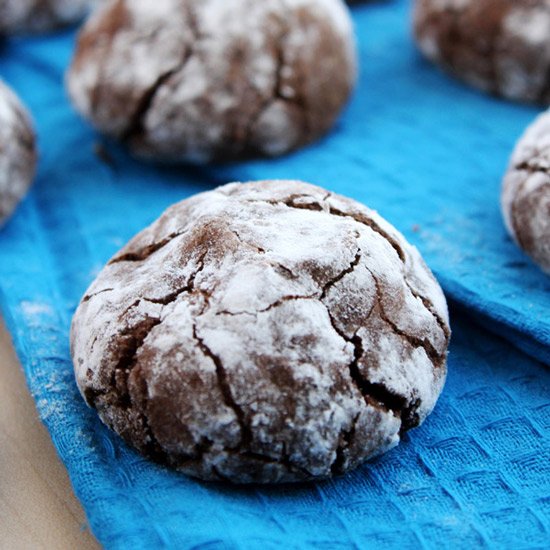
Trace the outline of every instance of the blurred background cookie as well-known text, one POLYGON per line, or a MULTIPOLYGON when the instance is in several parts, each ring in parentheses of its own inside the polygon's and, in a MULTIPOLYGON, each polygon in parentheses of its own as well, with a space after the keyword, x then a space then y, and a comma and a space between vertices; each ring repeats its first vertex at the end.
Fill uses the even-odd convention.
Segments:
POLYGON ((488 92, 500 95, 513 100, 550 104, 550 2, 546 0, 416 0, 414 15, 414 31, 418 45, 426 57, 471 85, 488 92))
POLYGON ((81 33, 74 59, 68 75, 68 88, 75 106, 100 131, 126 142, 134 154, 152 159, 201 162, 281 155, 316 140, 331 128, 348 98, 356 80, 356 54, 353 30, 347 7, 339 0, 175 0, 117 0, 91 17, 81 33))
POLYGON ((102 0, 0 0, 0 35, 46 32, 65 25, 76 22, 85 16, 89 9, 102 0))
POLYGON ((30 186, 35 174, 37 156, 35 146, 35 138, 30 117, 18 98, 5 84, 0 81, 0 226, 13 211, 30 186))
POLYGON ((522 249, 534 259, 546 272, 550 274, 550 110, 537 119, 528 129, 519 142, 513 155, 510 167, 504 179, 502 198, 502 208, 506 224, 510 233, 522 249))
POLYGON ((116 254, 88 290, 72 320, 71 345, 78 385, 88 404, 96 408, 102 420, 144 454, 190 475, 209 480, 229 480, 237 483, 298 481, 339 475, 396 445, 404 433, 422 423, 435 405, 445 382, 447 349, 450 333, 446 302, 441 289, 417 251, 396 230, 373 211, 356 202, 314 186, 294 181, 267 181, 225 186, 178 203, 116 254))

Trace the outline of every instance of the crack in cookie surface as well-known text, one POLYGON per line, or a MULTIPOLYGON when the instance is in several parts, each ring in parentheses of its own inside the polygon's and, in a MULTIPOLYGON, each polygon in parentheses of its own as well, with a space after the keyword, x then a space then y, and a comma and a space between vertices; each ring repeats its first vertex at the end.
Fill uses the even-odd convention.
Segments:
MULTIPOLYGON (((284 205, 290 208, 301 209, 327 213, 334 216, 351 219, 360 224, 370 229, 379 235, 389 243, 403 264, 406 264, 406 256, 399 242, 378 224, 375 220, 357 212, 345 212, 331 205, 326 206, 326 201, 331 197, 331 193, 327 193, 320 202, 310 195, 304 194, 293 194, 283 200, 265 201, 260 201, 273 205, 284 205), (297 202, 301 199, 314 199, 310 202, 297 202)), ((447 343, 450 341, 450 331, 444 319, 436 311, 435 305, 425 296, 423 296, 415 290, 405 276, 404 281, 412 295, 421 301, 423 305, 434 317, 445 336, 447 343)), ((256 202, 255 199, 249 202, 256 202)))
POLYGON ((244 411, 238 404, 235 399, 228 381, 227 373, 220 358, 206 345, 204 339, 198 335, 196 325, 193 328, 193 336, 197 342, 202 353, 214 363, 219 386, 226 405, 234 411, 238 421, 241 431, 241 439, 240 446, 247 448, 252 440, 252 433, 244 411))

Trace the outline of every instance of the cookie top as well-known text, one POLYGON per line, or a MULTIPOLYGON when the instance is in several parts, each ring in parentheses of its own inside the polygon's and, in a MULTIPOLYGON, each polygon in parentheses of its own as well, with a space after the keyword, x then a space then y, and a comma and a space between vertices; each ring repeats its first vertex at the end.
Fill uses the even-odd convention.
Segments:
POLYGON ((209 480, 222 479, 240 483, 296 481, 337 475, 396 445, 402 433, 420 424, 432 410, 445 382, 449 325, 446 304, 440 288, 418 253, 397 231, 374 212, 356 202, 308 184, 289 180, 228 185, 177 203, 115 255, 88 290, 72 321, 71 346, 78 385, 88 404, 96 408, 102 420, 143 453, 188 474, 209 480))
POLYGON ((46 32, 64 25, 76 22, 82 18, 94 4, 100 0, 0 0, 0 35, 41 32, 46 32))
POLYGON ((550 0, 416 0, 414 16, 414 28, 417 41, 424 55, 472 85, 485 91, 520 101, 550 104, 550 0))
POLYGON ((5 84, 0 81, 0 226, 13 211, 30 186, 34 178, 36 167, 36 158, 35 139, 30 116, 15 95, 5 84))
POLYGON ((101 131, 125 141, 135 154, 151 159, 200 162, 280 155, 315 140, 330 129, 349 96, 356 79, 356 57, 353 31, 347 7, 339 0, 185 0, 116 0, 94 15, 83 28, 68 76, 69 93, 77 109, 101 131))
POLYGON ((502 208, 507 228, 520 247, 538 263, 546 273, 550 273, 550 111, 547 111, 532 124, 520 140, 515 150, 507 173, 504 179, 502 194, 502 208))

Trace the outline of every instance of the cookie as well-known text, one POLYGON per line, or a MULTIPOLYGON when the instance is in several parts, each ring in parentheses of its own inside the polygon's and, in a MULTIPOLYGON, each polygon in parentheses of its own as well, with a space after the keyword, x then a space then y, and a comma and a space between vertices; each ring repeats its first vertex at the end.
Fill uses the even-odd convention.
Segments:
POLYGON ((520 140, 513 154, 510 166, 504 180, 501 203, 505 222, 509 232, 517 243, 545 272, 550 274, 550 111, 547 111, 532 124, 520 140))
POLYGON ((414 31, 420 49, 427 58, 472 85, 485 91, 519 101, 550 104, 550 2, 546 0, 416 0, 414 16, 414 31))
POLYGON ((35 175, 37 155, 35 145, 35 139, 30 116, 15 95, 5 84, 0 81, 0 226, 13 211, 30 186, 35 175))
POLYGON ((433 408, 444 384, 450 331, 446 304, 442 291, 416 249, 376 213, 354 201, 305 183, 290 180, 227 185, 176 204, 114 256, 83 297, 72 322, 71 349, 78 385, 87 403, 97 410, 102 421, 148 457, 203 480, 226 480, 238 483, 294 482, 340 475, 395 446, 405 432, 421 424, 433 408))
POLYGON ((24 33, 45 32, 81 20, 91 7, 100 0, 0 0, 0 35, 6 35, 24 33))
POLYGON ((68 90, 75 106, 97 129, 126 143, 135 155, 156 160, 199 163, 281 155, 316 140, 330 129, 348 98, 356 80, 356 55, 353 31, 347 7, 339 0, 190 0, 155 0, 153 10, 149 1, 116 0, 92 17, 82 31, 68 77, 68 90))

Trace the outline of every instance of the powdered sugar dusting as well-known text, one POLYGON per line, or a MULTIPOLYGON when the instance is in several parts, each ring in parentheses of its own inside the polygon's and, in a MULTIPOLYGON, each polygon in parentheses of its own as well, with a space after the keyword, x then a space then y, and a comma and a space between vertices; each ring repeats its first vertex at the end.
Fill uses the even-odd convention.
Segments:
POLYGON ((548 76, 550 69, 550 2, 543 0, 510 2, 503 0, 494 1, 452 0, 415 0, 415 33, 420 48, 426 57, 438 63, 470 84, 487 92, 499 94, 511 99, 550 104, 550 83, 548 76))
POLYGON ((279 155, 311 141, 329 129, 349 95, 356 78, 356 55, 351 22, 347 8, 340 0, 280 0, 223 2, 219 0, 162 0, 156 3, 119 1, 94 15, 85 27, 68 80, 70 94, 77 108, 101 130, 127 141, 134 152, 143 156, 199 162, 252 155, 279 155))
POLYGON ((510 12, 505 21, 504 26, 505 30, 524 41, 543 48, 544 49, 549 39, 550 33, 550 11, 542 6, 533 8, 528 8, 518 5, 510 12))
POLYGON ((512 156, 511 163, 504 180, 501 201, 504 219, 509 232, 516 241, 546 272, 550 272, 550 110, 536 119, 520 140, 512 156))
POLYGON ((36 159, 35 160, 34 139, 30 117, 13 92, 4 84, 0 81, 0 224, 9 216, 28 189, 34 176, 36 159))
POLYGON ((209 442, 195 462, 177 466, 187 472, 208 479, 221 475, 236 481, 289 481, 344 471, 398 443, 399 433, 420 423, 432 409, 443 386, 449 332, 446 306, 441 290, 417 253, 394 228, 364 206, 305 183, 285 181, 228 185, 176 205, 126 246, 96 279, 76 313, 72 329, 72 350, 79 387, 104 420, 141 449, 141 440, 152 437, 170 455, 195 456, 209 442), (137 428, 130 437, 123 423, 134 422, 139 406, 138 388, 147 387, 147 434, 137 428), (127 386, 132 406, 129 412, 111 400, 127 386), (179 419, 166 425, 166 407, 179 419), (128 380, 112 387, 112 380, 128 380), (130 345, 132 356, 125 358, 130 345))

